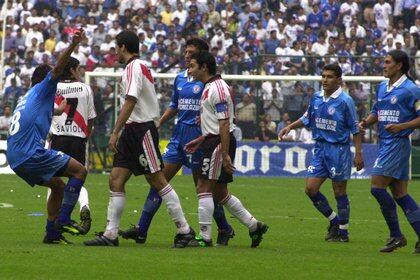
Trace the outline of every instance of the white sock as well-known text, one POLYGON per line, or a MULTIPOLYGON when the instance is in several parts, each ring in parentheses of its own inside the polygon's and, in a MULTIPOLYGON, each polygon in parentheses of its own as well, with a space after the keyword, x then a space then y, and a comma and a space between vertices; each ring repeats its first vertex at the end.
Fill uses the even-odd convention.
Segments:
POLYGON ((198 197, 198 211, 200 230, 200 235, 205 239, 203 240, 210 241, 211 239, 211 228, 214 209, 214 202, 213 200, 212 193, 201 193, 197 195, 198 197))
POLYGON ((47 198, 46 196, 47 203, 51 194, 51 189, 49 188, 47 188, 47 198))
POLYGON ((89 210, 89 201, 87 189, 83 186, 82 187, 79 196, 78 200, 80 208, 81 211, 82 209, 82 208, 86 206, 89 210))
POLYGON ((107 221, 106 231, 104 232, 104 236, 108 237, 106 238, 114 239, 118 237, 118 231, 121 218, 124 209, 126 197, 124 192, 114 192, 110 191, 110 196, 108 208, 107 221))
POLYGON ((182 208, 180 204, 179 198, 177 194, 170 184, 165 187, 159 191, 159 196, 160 195, 167 208, 168 212, 176 226, 179 233, 184 234, 189 233, 190 229, 189 225, 185 218, 182 208))
POLYGON ((250 214, 248 210, 244 208, 244 207, 239 199, 232 195, 229 195, 220 203, 225 206, 230 213, 235 217, 252 232, 256 230, 257 228, 257 223, 258 221, 250 214))

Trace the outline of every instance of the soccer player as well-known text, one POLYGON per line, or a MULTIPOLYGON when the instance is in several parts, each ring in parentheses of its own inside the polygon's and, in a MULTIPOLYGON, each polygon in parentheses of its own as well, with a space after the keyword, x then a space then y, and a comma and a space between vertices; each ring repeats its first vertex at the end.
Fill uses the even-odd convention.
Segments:
POLYGON ((227 208, 229 212, 248 228, 251 239, 251 247, 257 247, 262 240, 263 235, 267 232, 268 226, 254 218, 236 197, 228 192, 227 183, 233 182, 233 173, 235 169, 233 163, 236 150, 236 140, 233 135, 234 127, 234 108, 229 86, 221 79, 220 75, 216 75, 216 60, 208 51, 202 51, 192 54, 188 68, 189 75, 205 84, 201 99, 200 112, 202 136, 197 138, 186 144, 185 149, 189 153, 194 152, 200 147, 203 153, 200 163, 200 176, 198 180, 197 191, 199 199, 198 210, 200 229, 200 234, 188 246, 212 247, 211 227, 214 208, 213 199, 227 208))
POLYGON ((357 116, 354 103, 351 97, 342 91, 342 69, 334 63, 324 66, 322 73, 322 84, 323 90, 314 94, 304 115, 296 121, 282 129, 279 133, 279 140, 283 139, 291 130, 305 126, 312 130, 312 135, 315 142, 315 147, 313 159, 307 170, 306 193, 318 211, 322 213, 330 222, 325 241, 344 242, 349 242, 348 232, 350 208, 348 197, 346 191, 347 181, 351 177, 352 157, 350 150, 350 134, 352 134, 355 147, 354 163, 358 171, 364 167, 362 152, 361 137, 359 132, 357 116), (337 204, 338 216, 331 208, 325 196, 320 192, 320 188, 327 178, 331 178, 334 193, 337 204))
POLYGON ((7 143, 7 159, 11 167, 17 175, 26 181, 29 185, 34 186, 35 184, 51 188, 51 194, 46 205, 48 214, 44 243, 70 243, 62 236, 63 231, 73 234, 79 234, 79 230, 71 224, 70 216, 79 196, 79 193, 87 174, 86 168, 76 160, 65 154, 51 149, 49 150, 44 148, 46 138, 50 128, 57 85, 72 52, 81 41, 85 32, 81 29, 75 33, 71 44, 60 56, 55 67, 43 64, 36 68, 31 79, 32 87, 20 100, 14 112, 9 132, 9 137, 7 143), (58 177, 62 176, 70 178, 66 184, 58 177))
POLYGON ((108 222, 105 232, 92 240, 83 243, 88 246, 119 246, 118 229, 125 203, 125 184, 133 173, 135 176, 144 174, 147 180, 158 192, 178 230, 174 242, 174 247, 183 249, 195 237, 195 233, 189 226, 182 210, 178 196, 173 188, 167 181, 162 170, 163 166, 159 146, 158 132, 154 120, 159 117, 159 107, 154 85, 154 80, 148 68, 139 60, 139 38, 134 32, 126 30, 119 33, 116 37, 117 52, 120 60, 126 63, 121 84, 121 101, 122 107, 109 141, 109 147, 115 152, 112 171, 109 178, 110 196, 107 218, 108 222))
MULTIPOLYGON (((59 82, 57 86, 54 114, 50 131, 51 133, 50 148, 64 153, 70 156, 86 166, 87 149, 86 144, 92 130, 93 121, 96 116, 96 112, 94 106, 92 89, 84 83, 80 82, 79 62, 75 57, 70 57, 59 82)), ((88 195, 86 188, 82 186, 78 200, 80 207, 80 224, 77 226, 81 234, 85 234, 89 232, 91 225, 91 219, 88 195)), ((48 195, 50 194, 50 189, 48 195)))
MULTIPOLYGON (((409 59, 406 53, 398 50, 389 51, 384 60, 383 73, 388 80, 381 83, 377 88, 376 101, 368 117, 360 122, 360 128, 364 129, 378 122, 379 147, 378 155, 373 167, 371 182, 371 192, 378 202, 390 232, 390 236, 385 245, 379 252, 390 252, 407 245, 407 241, 400 229, 396 207, 396 203, 402 208, 409 222, 420 239, 420 210, 416 202, 407 192, 409 176, 409 161, 411 150, 411 145, 409 137, 413 130, 420 127, 420 90, 408 76, 409 66, 409 59), (387 191, 387 186, 391 189, 392 197, 387 191)), ((420 253, 420 241, 415 244, 415 253, 420 253)))
MULTIPOLYGON (((185 144, 195 139, 201 135, 201 130, 199 125, 197 125, 197 117, 199 117, 200 101, 204 86, 202 82, 194 80, 188 76, 187 71, 182 71, 175 79, 173 87, 173 92, 170 105, 162 116, 159 121, 159 127, 174 117, 179 116, 175 127, 174 132, 163 156, 164 165, 163 172, 167 181, 170 181, 181 168, 184 165, 192 170, 194 182, 196 186, 200 171, 200 159, 202 155, 201 149, 192 154, 187 154, 184 149, 185 144)), ((147 237, 147 233, 153 217, 160 207, 162 200, 155 188, 151 188, 148 195, 140 218, 137 225, 125 231, 120 232, 122 237, 133 239, 138 243, 144 243, 147 237)), ((234 230, 228 223, 222 206, 216 203, 213 216, 218 226, 218 230, 217 245, 228 245, 228 240, 234 236, 234 230)), ((185 59, 188 66, 191 54, 203 50, 209 50, 208 44, 204 40, 197 38, 192 38, 186 42, 185 59)))

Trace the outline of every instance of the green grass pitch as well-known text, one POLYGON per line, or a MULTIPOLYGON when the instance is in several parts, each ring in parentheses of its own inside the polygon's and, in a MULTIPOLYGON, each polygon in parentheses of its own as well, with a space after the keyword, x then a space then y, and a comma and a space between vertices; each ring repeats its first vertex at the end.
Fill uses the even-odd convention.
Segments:
MULTIPOLYGON (((93 232, 104 230, 108 200, 108 177, 104 175, 89 175, 86 184, 89 194, 93 218, 92 230, 88 235, 79 237, 67 236, 75 245, 42 245, 46 215, 36 214, 45 212, 46 188, 28 186, 15 175, 0 175, 0 205, 10 204, 14 207, 0 208, 0 279, 200 279, 418 279, 420 256, 412 254, 417 238, 400 209, 399 214, 402 229, 408 240, 408 246, 391 254, 379 254, 378 249, 385 244, 388 232, 377 203, 371 195, 369 189, 369 180, 352 180, 349 184, 348 191, 351 203, 350 242, 346 244, 327 243, 323 239, 326 233, 327 221, 315 209, 303 191, 304 179, 266 178, 236 178, 230 189, 258 219, 265 221, 270 228, 259 248, 251 249, 247 229, 229 215, 229 220, 236 230, 236 236, 227 247, 171 249, 175 228, 163 206, 157 214, 150 230, 146 245, 139 245, 131 241, 120 239, 120 247, 85 247, 82 242, 93 237, 93 232)), ((127 184, 127 201, 121 225, 124 229, 137 222, 148 188, 143 177, 133 178, 127 184)), ((177 176, 172 183, 178 193, 189 223, 197 230, 197 203, 191 177, 177 176)), ((420 181, 411 181, 409 191, 416 200, 420 202, 420 181)), ((332 195, 331 184, 327 182, 322 189, 335 209, 335 201, 332 195)), ((216 239, 216 227, 213 222, 213 238, 216 239)))

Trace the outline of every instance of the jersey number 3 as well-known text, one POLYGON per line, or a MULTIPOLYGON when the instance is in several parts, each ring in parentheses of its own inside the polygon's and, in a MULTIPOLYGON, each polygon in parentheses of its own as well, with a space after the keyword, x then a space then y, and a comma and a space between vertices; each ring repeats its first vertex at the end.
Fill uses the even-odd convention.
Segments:
POLYGON ((71 125, 74 119, 74 116, 77 108, 78 102, 78 98, 67 98, 66 101, 70 108, 69 109, 66 120, 65 121, 65 125, 71 125))

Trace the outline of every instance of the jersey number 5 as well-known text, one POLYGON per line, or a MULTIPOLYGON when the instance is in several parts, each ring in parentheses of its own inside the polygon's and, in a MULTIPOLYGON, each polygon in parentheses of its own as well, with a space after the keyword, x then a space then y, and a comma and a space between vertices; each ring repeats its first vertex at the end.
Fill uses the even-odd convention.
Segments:
POLYGON ((67 98, 66 100, 68 105, 70 106, 67 116, 66 120, 65 121, 65 125, 71 125, 74 119, 74 116, 77 108, 78 102, 78 98, 67 98))

